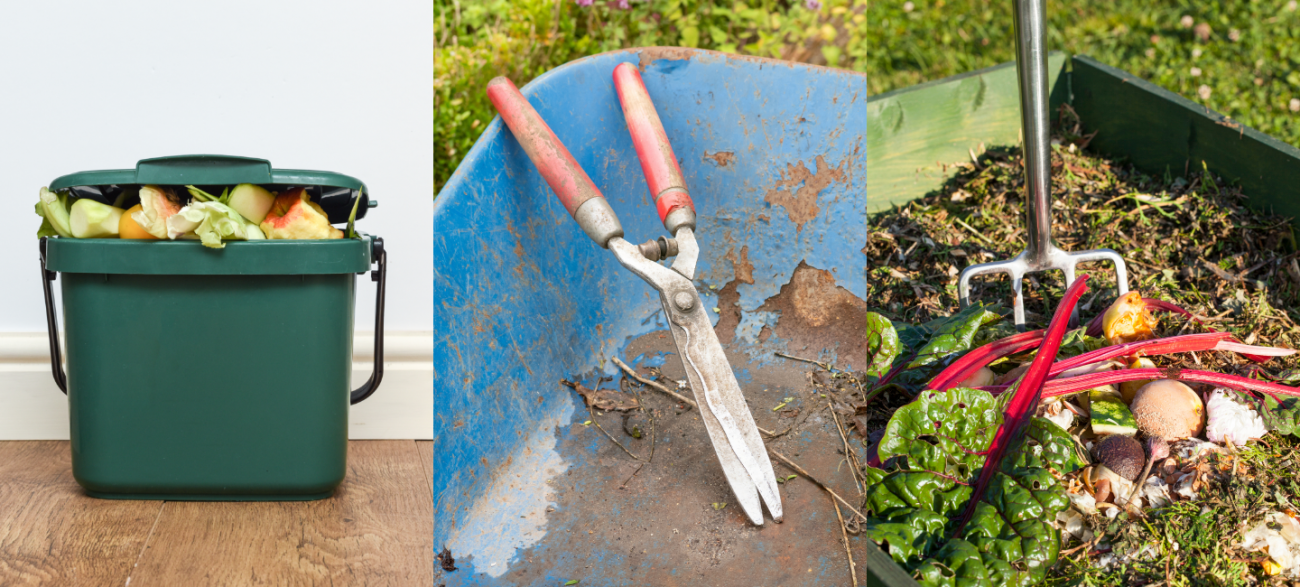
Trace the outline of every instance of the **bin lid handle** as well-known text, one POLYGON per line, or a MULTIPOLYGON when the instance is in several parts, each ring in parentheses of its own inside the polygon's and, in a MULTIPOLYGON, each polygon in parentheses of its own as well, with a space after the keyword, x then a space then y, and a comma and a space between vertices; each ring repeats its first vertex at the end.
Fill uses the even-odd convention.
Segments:
POLYGON ((266 184, 272 183, 270 162, 263 159, 217 155, 179 155, 139 160, 136 167, 136 183, 145 184, 171 184, 175 185, 204 184, 232 184, 243 183, 266 184))

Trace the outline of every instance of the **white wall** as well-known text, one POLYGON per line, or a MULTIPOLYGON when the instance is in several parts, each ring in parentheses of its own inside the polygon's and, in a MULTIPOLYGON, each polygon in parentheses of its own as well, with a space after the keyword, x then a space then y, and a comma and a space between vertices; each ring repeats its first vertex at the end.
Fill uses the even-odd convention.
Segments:
MULTIPOLYGON (((154 0, 50 0, 0 3, 0 203, 5 211, 0 239, 0 336, 45 331, 35 233, 40 220, 32 211, 39 189, 60 175, 82 170, 132 168, 138 159, 175 154, 226 154, 265 158, 275 167, 330 170, 362 178, 379 204, 357 228, 384 237, 389 255, 387 328, 394 333, 429 333, 432 327, 432 5, 424 1, 296 1, 284 0, 189 2, 154 0)), ((357 324, 361 330, 373 329, 373 283, 358 279, 357 324)), ((7 407, 0 392, 0 413, 7 407)))
MULTIPOLYGON (((60 175, 82 170, 132 168, 138 159, 166 155, 203 153, 251 156, 270 160, 274 167, 332 170, 361 178, 381 205, 358 223, 358 229, 383 236, 389 253, 388 329, 429 331, 432 326, 432 5, 421 1, 216 1, 210 2, 66 0, 4 3, 0 10, 0 200, 5 211, 0 237, 0 332, 44 330, 35 236, 40 220, 33 211, 39 189, 60 175)), ((372 325, 373 285, 359 279, 358 325, 372 325)))

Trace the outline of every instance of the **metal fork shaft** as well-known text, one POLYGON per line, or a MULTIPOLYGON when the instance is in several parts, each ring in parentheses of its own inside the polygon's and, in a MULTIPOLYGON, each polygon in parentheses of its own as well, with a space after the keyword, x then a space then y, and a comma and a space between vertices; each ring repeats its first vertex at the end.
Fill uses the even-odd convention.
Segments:
MULTIPOLYGON (((1109 248, 1070 253, 1062 250, 1055 245, 1051 235, 1050 130, 1045 17, 1045 0, 1014 0, 1016 42, 1016 57, 1023 138, 1023 158, 1025 169, 1026 248, 1013 259, 970 266, 961 271, 958 287, 960 303, 963 308, 969 305, 970 281, 976 275, 1003 273, 1010 275, 1013 294, 1013 311, 1016 327, 1025 326, 1025 314, 1021 281, 1026 274, 1054 270, 1063 271, 1067 289, 1074 281, 1076 264, 1083 262, 1108 260, 1115 264, 1119 294, 1127 294, 1127 272, 1122 256, 1109 248)), ((1077 308, 1072 312, 1071 323, 1078 324, 1077 308)))
POLYGON ((1051 236, 1050 143, 1049 97, 1045 38, 1045 0, 1015 0, 1016 60, 1019 82, 1025 174, 1025 187, 1027 242, 1025 254, 1031 265, 1049 265, 1054 247, 1051 236))

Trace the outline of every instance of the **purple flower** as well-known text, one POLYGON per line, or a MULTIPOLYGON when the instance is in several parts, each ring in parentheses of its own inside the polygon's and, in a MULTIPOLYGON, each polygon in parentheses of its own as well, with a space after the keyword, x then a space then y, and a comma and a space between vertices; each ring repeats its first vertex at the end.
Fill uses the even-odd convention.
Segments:
POLYGON ((617 5, 619 9, 625 10, 629 9, 629 0, 618 0, 617 5))
POLYGON ((805 0, 805 5, 807 9, 814 10, 819 10, 822 4, 819 0, 805 0))
POLYGON ((591 6, 594 0, 575 0, 575 2, 578 6, 587 7, 591 6))

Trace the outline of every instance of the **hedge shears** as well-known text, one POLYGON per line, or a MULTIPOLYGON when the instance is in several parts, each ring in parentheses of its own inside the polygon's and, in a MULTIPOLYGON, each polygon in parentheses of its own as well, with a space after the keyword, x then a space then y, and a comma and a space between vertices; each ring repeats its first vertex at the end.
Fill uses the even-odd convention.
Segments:
POLYGON ((713 446, 726 477, 746 516, 756 525, 763 525, 761 503, 765 503, 774 521, 781 522, 783 514, 776 479, 761 436, 693 281, 699 250, 695 237, 696 215, 680 169, 655 108, 636 67, 624 62, 613 70, 614 83, 628 127, 659 216, 672 238, 661 237, 637 246, 626 240, 621 224, 605 198, 554 133, 509 79, 499 76, 487 84, 488 95, 507 126, 571 216, 591 239, 614 254, 622 265, 658 291, 662 307, 713 446), (670 269, 657 262, 675 256, 670 269))

